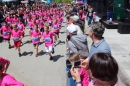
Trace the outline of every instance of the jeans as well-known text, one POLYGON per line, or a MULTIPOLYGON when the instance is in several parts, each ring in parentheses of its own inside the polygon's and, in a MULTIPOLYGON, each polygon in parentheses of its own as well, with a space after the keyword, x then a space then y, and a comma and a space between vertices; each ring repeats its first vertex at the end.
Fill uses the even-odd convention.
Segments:
POLYGON ((92 17, 88 17, 87 19, 88 21, 88 25, 90 25, 92 21, 92 17))

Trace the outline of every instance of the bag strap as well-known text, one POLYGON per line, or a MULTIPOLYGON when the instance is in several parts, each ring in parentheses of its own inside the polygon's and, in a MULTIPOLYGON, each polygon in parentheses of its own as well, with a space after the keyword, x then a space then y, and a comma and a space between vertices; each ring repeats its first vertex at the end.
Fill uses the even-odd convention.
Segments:
POLYGON ((83 49, 82 48, 76 41, 71 38, 70 40, 78 49, 79 50, 83 49))

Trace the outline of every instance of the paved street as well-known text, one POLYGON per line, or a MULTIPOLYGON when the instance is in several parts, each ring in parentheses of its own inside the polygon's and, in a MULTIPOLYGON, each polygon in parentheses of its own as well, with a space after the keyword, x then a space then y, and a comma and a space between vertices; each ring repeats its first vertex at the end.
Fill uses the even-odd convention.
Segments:
MULTIPOLYGON (((65 61, 66 47, 65 43, 66 33, 63 33, 66 31, 66 27, 62 27, 61 31, 62 33, 60 33, 60 38, 61 42, 55 48, 54 61, 50 61, 49 58, 49 56, 45 54, 44 44, 41 44, 39 47, 40 56, 39 57, 35 57, 35 51, 32 44, 26 43, 28 44, 24 44, 21 48, 22 53, 25 55, 21 57, 18 57, 18 51, 14 50, 12 47, 12 49, 8 49, 7 43, 0 43, 0 56, 4 57, 10 60, 11 62, 11 63, 7 72, 8 73, 12 75, 18 80, 24 83, 28 86, 66 86, 66 78, 65 61)), ((29 36, 26 36, 23 40, 23 42, 26 42, 28 40, 29 36)), ((28 35, 28 30, 26 30, 26 35, 28 35)), ((63 26, 66 26, 65 25, 65 23, 63 23, 63 26)), ((12 44, 13 44, 12 40, 11 43, 12 44)))

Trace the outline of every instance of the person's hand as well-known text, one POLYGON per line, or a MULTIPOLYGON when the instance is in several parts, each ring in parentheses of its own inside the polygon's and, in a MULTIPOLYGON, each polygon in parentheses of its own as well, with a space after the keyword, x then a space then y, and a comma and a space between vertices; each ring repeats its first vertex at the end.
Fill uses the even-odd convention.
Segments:
POLYGON ((75 78, 75 79, 77 82, 81 81, 80 75, 78 71, 77 71, 73 66, 70 71, 73 78, 75 78))
POLYGON ((1 38, 3 36, 1 35, 0 35, 1 38))
POLYGON ((80 67, 87 69, 88 69, 88 59, 87 57, 84 61, 84 59, 80 59, 81 61, 81 66, 80 67))

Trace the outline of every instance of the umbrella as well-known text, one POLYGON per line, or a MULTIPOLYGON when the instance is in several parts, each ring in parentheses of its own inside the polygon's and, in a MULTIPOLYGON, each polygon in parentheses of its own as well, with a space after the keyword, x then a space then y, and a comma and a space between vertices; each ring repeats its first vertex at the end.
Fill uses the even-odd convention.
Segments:
POLYGON ((79 5, 84 4, 82 1, 78 1, 80 2, 77 2, 75 3, 79 5))

